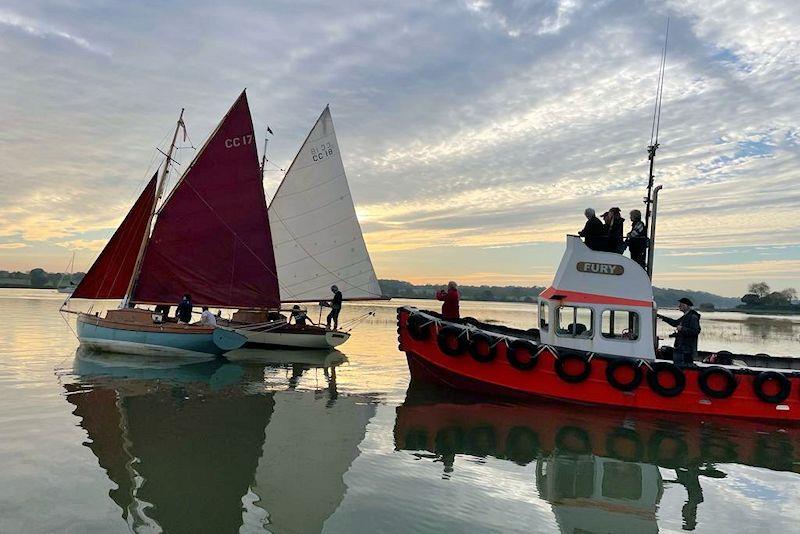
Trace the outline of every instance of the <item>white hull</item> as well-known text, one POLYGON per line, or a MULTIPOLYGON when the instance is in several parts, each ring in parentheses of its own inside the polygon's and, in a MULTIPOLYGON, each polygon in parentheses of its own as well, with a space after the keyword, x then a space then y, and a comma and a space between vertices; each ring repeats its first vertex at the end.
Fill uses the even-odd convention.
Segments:
POLYGON ((247 346, 283 347, 294 348, 317 349, 328 349, 341 345, 349 339, 350 334, 338 331, 321 331, 313 333, 278 331, 255 331, 244 329, 234 329, 235 332, 247 337, 247 346))
POLYGON ((216 358, 216 355, 212 354, 187 350, 166 346, 116 340, 80 337, 80 347, 93 351, 153 357, 188 358, 196 360, 212 360, 216 358))

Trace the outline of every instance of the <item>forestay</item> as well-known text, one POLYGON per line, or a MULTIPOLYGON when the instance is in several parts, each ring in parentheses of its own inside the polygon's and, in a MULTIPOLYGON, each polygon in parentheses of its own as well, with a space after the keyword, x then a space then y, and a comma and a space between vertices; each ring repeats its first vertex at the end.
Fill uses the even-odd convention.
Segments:
POLYGON ((282 302, 327 300, 331 297, 330 286, 336 284, 342 292, 344 299, 378 299, 383 296, 361 232, 342 161, 329 109, 327 106, 314 126, 286 174, 271 203, 268 211, 282 302))

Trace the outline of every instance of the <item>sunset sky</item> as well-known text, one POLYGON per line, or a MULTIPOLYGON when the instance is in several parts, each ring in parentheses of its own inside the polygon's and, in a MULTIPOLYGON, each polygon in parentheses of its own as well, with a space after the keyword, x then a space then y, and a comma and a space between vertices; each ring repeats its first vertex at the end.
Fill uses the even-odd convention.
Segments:
POLYGON ((245 86, 259 137, 268 123, 275 133, 267 153, 274 163, 264 182, 270 196, 322 108, 329 102, 357 210, 378 276, 419 282, 459 281, 465 284, 548 284, 562 253, 565 235, 583 227, 583 208, 642 208, 656 79, 666 17, 672 17, 656 178, 662 190, 655 285, 741 295, 750 281, 765 280, 777 289, 800 284, 800 4, 796 0, 752 1, 546 1, 354 2, 275 1, 271 2, 139 2, 6 0, 0 7, 0 246, 0 270, 63 270, 75 249, 77 270, 86 270, 155 169, 182 106, 190 138, 178 152, 185 164, 245 86))

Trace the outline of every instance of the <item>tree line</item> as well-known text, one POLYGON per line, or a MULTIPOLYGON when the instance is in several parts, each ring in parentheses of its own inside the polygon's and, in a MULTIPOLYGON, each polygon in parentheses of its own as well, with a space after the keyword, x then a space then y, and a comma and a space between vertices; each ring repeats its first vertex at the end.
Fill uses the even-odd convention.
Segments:
POLYGON ((798 293, 795 288, 788 288, 778 291, 773 291, 767 282, 762 281, 749 284, 747 293, 741 298, 742 304, 738 307, 748 309, 795 309, 800 310, 800 305, 796 304, 798 293))
POLYGON ((67 273, 50 273, 41 268, 35 268, 28 272, 12 271, 0 270, 0 287, 20 287, 43 288, 56 288, 60 282, 62 286, 72 283, 77 284, 84 277, 85 273, 80 272, 71 274, 67 273))

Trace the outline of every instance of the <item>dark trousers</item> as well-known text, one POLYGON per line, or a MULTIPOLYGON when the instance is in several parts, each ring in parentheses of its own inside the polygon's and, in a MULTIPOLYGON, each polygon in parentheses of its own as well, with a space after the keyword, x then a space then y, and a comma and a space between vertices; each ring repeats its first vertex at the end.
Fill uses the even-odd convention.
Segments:
POLYGON ((690 366, 693 364, 694 354, 690 351, 686 351, 678 349, 675 349, 673 353, 673 361, 678 367, 690 366))
POLYGON ((331 321, 333 321, 333 328, 336 329, 338 328, 338 318, 341 308, 333 307, 327 316, 327 320, 326 322, 329 328, 331 325, 331 321))

